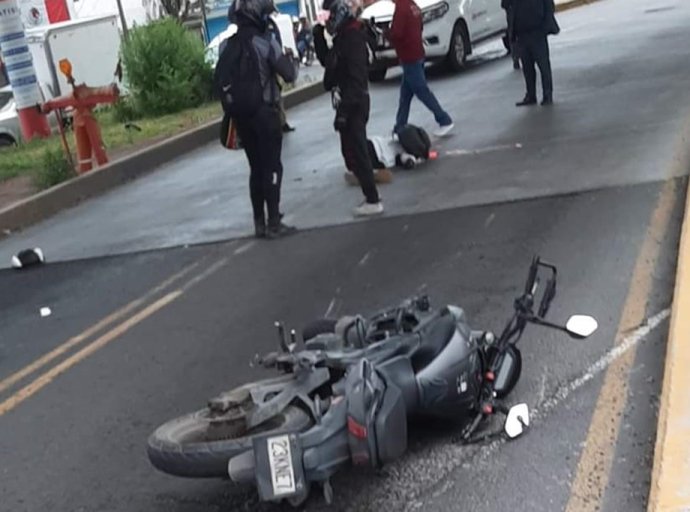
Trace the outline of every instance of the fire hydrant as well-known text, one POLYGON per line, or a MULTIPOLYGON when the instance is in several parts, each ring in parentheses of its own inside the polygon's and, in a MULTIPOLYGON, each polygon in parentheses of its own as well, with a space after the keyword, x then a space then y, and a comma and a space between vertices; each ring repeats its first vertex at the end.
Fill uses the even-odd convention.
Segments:
POLYGON ((75 85, 71 65, 67 59, 60 61, 60 69, 67 79, 73 89, 72 94, 55 98, 44 103, 41 107, 42 112, 47 113, 57 109, 63 109, 69 107, 73 107, 73 126, 77 155, 77 170, 80 175, 93 169, 94 158, 100 167, 109 161, 102 141, 100 127, 93 114, 93 109, 100 104, 113 104, 119 97, 119 90, 116 84, 102 87, 90 87, 83 84, 75 85))

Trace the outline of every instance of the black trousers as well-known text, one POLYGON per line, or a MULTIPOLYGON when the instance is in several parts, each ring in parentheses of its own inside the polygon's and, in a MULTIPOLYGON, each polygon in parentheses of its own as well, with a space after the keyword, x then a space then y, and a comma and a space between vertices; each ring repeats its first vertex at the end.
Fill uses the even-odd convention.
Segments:
POLYGON ((281 159, 282 145, 282 126, 278 107, 263 106, 251 119, 236 119, 237 130, 250 166, 250 175, 249 186, 254 218, 256 220, 265 220, 267 212, 269 224, 277 225, 280 221, 280 198, 283 170, 281 159))
POLYGON ((539 67, 541 78, 544 98, 552 98, 553 94, 553 83, 550 59, 550 54, 547 36, 545 33, 531 33, 527 34, 518 34, 517 41, 526 85, 527 95, 530 99, 537 99, 536 86, 536 73, 535 64, 539 67))
POLYGON ((370 101, 368 97, 362 103, 349 114, 345 128, 340 131, 341 149, 347 169, 355 174, 360 184, 363 193, 368 203, 378 203, 380 199, 375 183, 372 163, 369 152, 366 130, 366 126, 368 122, 370 107, 370 101))

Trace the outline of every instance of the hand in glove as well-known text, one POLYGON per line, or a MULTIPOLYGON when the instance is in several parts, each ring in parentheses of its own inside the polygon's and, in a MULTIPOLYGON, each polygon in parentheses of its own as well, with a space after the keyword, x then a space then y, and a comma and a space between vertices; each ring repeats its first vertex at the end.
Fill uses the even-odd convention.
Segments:
POLYGON ((337 114, 334 123, 334 127, 335 131, 340 132, 344 131, 347 125, 347 118, 340 114, 337 114))

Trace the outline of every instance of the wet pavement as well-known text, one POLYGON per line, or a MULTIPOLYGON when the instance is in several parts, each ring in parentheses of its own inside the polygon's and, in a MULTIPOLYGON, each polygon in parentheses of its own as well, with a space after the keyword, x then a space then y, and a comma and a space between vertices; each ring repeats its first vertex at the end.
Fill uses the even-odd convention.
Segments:
MULTIPOLYGON (((155 472, 146 459, 145 440, 157 424, 202 406, 216 392, 267 374, 249 366, 253 354, 275 349, 274 319, 296 326, 327 313, 365 312, 423 291, 437 304, 456 303, 465 308, 475 328, 501 328, 535 252, 559 265, 559 288, 550 319, 563 322, 572 313, 594 314, 601 329, 587 341, 574 341, 554 332, 532 327, 522 340, 523 377, 510 400, 528 403, 537 413, 530 433, 510 444, 466 447, 456 444, 457 430, 444 424, 413 425, 408 456, 376 473, 345 471, 334 480, 335 511, 400 510, 571 510, 576 496, 589 500, 582 510, 645 511, 667 326, 665 317, 671 301, 680 222, 690 161, 687 141, 690 49, 685 42, 690 7, 679 0, 607 0, 560 15, 563 34, 552 40, 558 104, 552 109, 516 110, 511 104, 523 94, 521 80, 495 44, 485 47, 468 72, 456 76, 432 71, 431 85, 455 117, 459 133, 439 145, 443 157, 420 170, 397 174, 394 183, 382 189, 389 214, 373 221, 353 222, 349 214, 360 193, 345 186, 326 97, 289 112, 298 131, 286 138, 285 210, 298 225, 313 228, 276 243, 230 238, 249 232, 248 206, 243 156, 210 145, 148 176, 0 243, 0 262, 19 246, 39 244, 51 260, 91 259, 53 263, 24 274, 0 269, 0 424, 0 511, 48 510, 206 512, 284 509, 256 503, 256 493, 221 482, 177 479, 155 472), (610 367, 617 365, 612 346, 629 341, 630 369, 620 375, 622 410, 605 448, 614 457, 601 495, 593 497, 597 481, 578 487, 581 460, 591 437, 610 367), (649 317, 661 319, 642 336, 639 329, 649 317), (53 315, 41 319, 39 308, 49 306, 53 315)), ((375 88, 371 133, 386 133, 396 99, 396 77, 375 88)), ((417 107, 413 119, 431 127, 429 115, 417 107)), ((318 494, 304 509, 327 510, 318 494)))

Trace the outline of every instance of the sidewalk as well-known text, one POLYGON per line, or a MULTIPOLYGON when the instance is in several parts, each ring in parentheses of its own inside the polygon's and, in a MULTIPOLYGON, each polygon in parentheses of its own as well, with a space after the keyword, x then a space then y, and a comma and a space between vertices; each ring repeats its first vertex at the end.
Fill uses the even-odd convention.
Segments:
MULTIPOLYGON (((456 135, 435 145, 443 158, 411 173, 398 172, 392 185, 380 187, 388 215, 409 214, 448 208, 515 200, 619 184, 621 180, 640 182, 654 178, 668 163, 657 158, 660 153, 672 154, 674 125, 668 123, 652 133, 641 131, 632 144, 621 134, 613 143, 595 134, 613 123, 626 124, 626 94, 607 90, 597 94, 594 108, 581 109, 582 101, 593 99, 591 79, 581 71, 602 68, 627 55, 628 46, 610 50, 609 54, 591 54, 591 33, 582 45, 576 31, 559 36, 560 49, 553 63, 563 104, 549 111, 537 109, 527 115, 513 107, 513 102, 523 91, 522 75, 512 70, 499 41, 474 58, 469 70, 461 75, 433 73, 430 79, 433 90, 456 119, 456 135), (602 171, 584 181, 580 179, 585 153, 600 156, 594 164, 602 171), (559 140, 544 148, 545 132, 559 132, 559 140), (629 167, 627 177, 615 172, 622 164, 629 167)), ((0 242, 0 267, 5 267, 14 253, 26 247, 41 246, 49 261, 94 257, 221 240, 250 235, 253 231, 247 187, 248 169, 243 152, 226 151, 215 141, 145 176, 0 242)), ((360 190, 345 186, 338 137, 332 128, 333 112, 327 95, 288 111, 288 120, 298 130, 286 136, 283 151, 285 173, 282 204, 287 220, 303 229, 352 222, 351 210, 362 198, 360 190)), ((398 82, 394 79, 372 87, 372 109, 368 131, 371 136, 390 133, 398 98, 398 82)), ((659 116, 678 117, 677 105, 671 99, 685 88, 678 80, 637 117, 641 126, 659 116)), ((416 101, 410 121, 432 130, 434 118, 416 101)), ((562 27, 583 26, 587 16, 577 9, 560 16, 562 27)), ((603 21, 600 30, 608 30, 603 21)))

